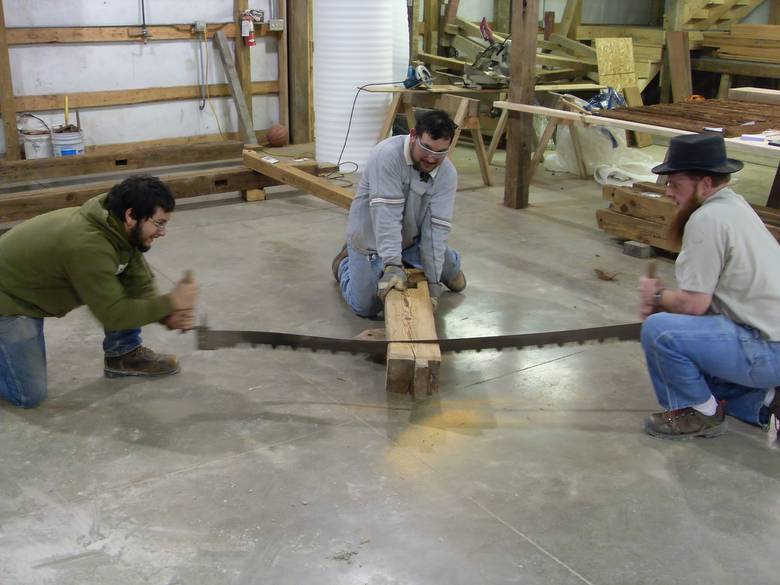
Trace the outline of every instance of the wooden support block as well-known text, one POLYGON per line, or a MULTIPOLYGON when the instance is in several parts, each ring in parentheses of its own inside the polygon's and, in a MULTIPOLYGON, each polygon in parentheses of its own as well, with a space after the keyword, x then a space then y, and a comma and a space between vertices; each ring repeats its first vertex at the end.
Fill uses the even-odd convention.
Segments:
POLYGON ((385 322, 386 338, 392 342, 388 344, 386 383, 386 392, 401 393, 412 393, 416 399, 424 399, 438 392, 438 376, 441 363, 441 353, 438 343, 414 344, 413 340, 429 340, 438 338, 427 283, 424 278, 416 283, 416 287, 401 291, 393 290, 389 292, 385 300, 385 322))
POLYGON ((248 202, 262 201, 266 200, 266 193, 264 189, 250 189, 241 192, 243 199, 248 202))
POLYGON ((274 163, 267 160, 265 156, 250 150, 244 150, 243 155, 244 164, 251 169, 282 183, 290 185, 306 191, 313 195, 348 210, 353 198, 353 192, 337 186, 327 179, 311 175, 291 164, 279 162, 274 163))
POLYGON ((670 240, 667 233, 668 229, 666 225, 622 214, 610 209, 599 209, 596 214, 599 228, 614 236, 622 239, 638 241, 647 244, 672 252, 679 252, 679 247, 670 240))
POLYGON ((20 154, 18 134, 16 126, 16 116, 14 100, 12 79, 3 7, 0 0, 0 115, 2 119, 6 150, 6 160, 20 160, 20 154))

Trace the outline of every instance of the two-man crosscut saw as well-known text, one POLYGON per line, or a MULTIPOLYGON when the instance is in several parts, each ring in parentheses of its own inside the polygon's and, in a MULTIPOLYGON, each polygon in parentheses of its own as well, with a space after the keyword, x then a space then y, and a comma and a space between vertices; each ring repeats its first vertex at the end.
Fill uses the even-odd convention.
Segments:
POLYGON ((247 345, 253 346, 266 345, 273 347, 284 347, 308 349, 312 351, 347 352, 354 354, 372 354, 383 355, 387 353, 388 345, 392 343, 437 344, 441 351, 449 352, 516 349, 575 343, 580 345, 590 341, 596 342, 638 340, 640 336, 641 323, 633 323, 580 329, 536 333, 444 339, 414 340, 400 340, 344 339, 265 331, 225 330, 215 330, 205 326, 196 327, 198 349, 209 350, 247 345))

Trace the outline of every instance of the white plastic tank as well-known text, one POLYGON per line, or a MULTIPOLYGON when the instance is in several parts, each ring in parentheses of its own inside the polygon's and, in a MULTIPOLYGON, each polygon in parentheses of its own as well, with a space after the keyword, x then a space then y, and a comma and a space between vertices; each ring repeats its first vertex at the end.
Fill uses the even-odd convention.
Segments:
MULTIPOLYGON (((408 38, 406 0, 316 0, 314 4, 314 94, 316 159, 325 162, 338 162, 350 121, 350 113, 358 87, 371 83, 388 83, 405 79, 408 62, 408 38)), ((391 94, 361 91, 357 100, 346 146, 340 162, 350 161, 363 166, 376 142, 391 101, 391 94)))

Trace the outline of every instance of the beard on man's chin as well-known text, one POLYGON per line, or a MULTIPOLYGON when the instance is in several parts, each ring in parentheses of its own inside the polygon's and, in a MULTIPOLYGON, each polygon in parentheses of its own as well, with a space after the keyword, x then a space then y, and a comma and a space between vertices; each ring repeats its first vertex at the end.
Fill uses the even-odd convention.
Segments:
POLYGON ((686 205, 678 207, 676 212, 671 221, 668 232, 669 239, 677 246, 681 247, 685 227, 692 214, 701 206, 702 202, 698 197, 693 197, 686 205))
POLYGON ((129 237, 130 243, 135 247, 142 253, 144 253, 150 250, 150 246, 146 245, 142 242, 141 235, 141 222, 137 222, 135 226, 130 230, 129 237))

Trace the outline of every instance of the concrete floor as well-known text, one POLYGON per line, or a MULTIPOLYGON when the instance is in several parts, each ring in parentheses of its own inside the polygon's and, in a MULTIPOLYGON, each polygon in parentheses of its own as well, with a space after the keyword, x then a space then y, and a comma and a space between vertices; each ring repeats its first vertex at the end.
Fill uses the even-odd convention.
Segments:
MULTIPOLYGON (((626 584, 776 583, 780 569, 775 550, 780 534, 780 458, 769 434, 735 421, 725 437, 679 443, 653 439, 640 432, 642 418, 656 407, 639 344, 629 343, 446 355, 439 398, 423 402, 384 394, 384 367, 361 357, 253 349, 197 352, 192 338, 151 326, 144 330, 148 346, 180 355, 183 373, 158 381, 107 380, 102 377, 99 326, 84 308, 62 319, 46 321, 51 399, 33 412, 0 406, 0 577, 1 585, 224 584, 325 585, 626 584)), ((594 210, 603 205, 596 183, 540 172, 534 183, 530 210, 515 211, 502 207, 503 171, 496 167, 496 188, 482 188, 471 149, 459 147, 460 191, 451 243, 462 252, 469 286, 463 295, 445 294, 437 317, 441 336, 472 336, 574 328, 635 321, 635 281, 646 262, 623 255, 619 244, 596 227, 594 210), (615 282, 598 280, 593 268, 619 273, 615 282)), ((267 329, 345 337, 382 324, 353 317, 340 300, 329 265, 343 238, 346 213, 310 196, 283 189, 263 203, 239 203, 177 211, 168 234, 148 255, 164 290, 187 268, 194 269, 202 291, 201 313, 217 328, 267 329)), ((742 185, 766 192, 771 173, 761 169, 744 173, 742 185)), ((671 282, 673 262, 661 259, 659 273, 671 282)))

